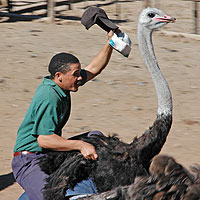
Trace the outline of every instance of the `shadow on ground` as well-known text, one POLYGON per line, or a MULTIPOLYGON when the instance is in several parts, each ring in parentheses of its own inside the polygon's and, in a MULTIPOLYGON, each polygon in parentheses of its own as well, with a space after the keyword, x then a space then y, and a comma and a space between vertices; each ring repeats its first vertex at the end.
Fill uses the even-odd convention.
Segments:
POLYGON ((12 172, 11 172, 8 174, 0 175, 0 191, 8 187, 16 182, 16 181, 14 177, 12 172))

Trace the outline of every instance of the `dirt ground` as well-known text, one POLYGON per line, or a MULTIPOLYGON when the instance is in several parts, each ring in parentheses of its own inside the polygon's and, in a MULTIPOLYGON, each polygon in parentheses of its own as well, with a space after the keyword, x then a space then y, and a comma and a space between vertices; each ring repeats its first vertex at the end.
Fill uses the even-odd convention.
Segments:
MULTIPOLYGON (((13 181, 11 163, 17 130, 23 119, 33 95, 43 76, 47 75, 47 66, 52 56, 58 52, 70 52, 79 58, 83 67, 87 65, 104 44, 107 38, 106 33, 95 25, 88 31, 82 26, 79 20, 67 20, 62 19, 53 24, 36 21, 28 22, 0 22, 0 126, 1 130, 0 151, 0 199, 16 200, 23 191, 19 185, 13 181)), ((110 19, 117 19, 122 22, 117 25, 129 35, 133 42, 131 54, 128 59, 114 51, 110 62, 105 70, 95 80, 88 83, 76 93, 72 93, 72 110, 70 119, 64 130, 64 138, 90 130, 101 130, 106 135, 117 133, 123 141, 130 142, 135 136, 139 136, 152 124, 156 117, 157 101, 153 84, 150 76, 142 60, 138 49, 137 36, 137 17, 142 8, 142 1, 136 1, 116 4, 101 6, 107 13, 110 19), (121 7, 121 14, 117 17, 115 11, 121 7)), ((191 39, 182 37, 175 37, 164 35, 157 31, 153 37, 156 54, 160 67, 169 84, 173 97, 173 125, 166 142, 161 153, 172 155, 186 167, 193 163, 200 163, 200 150, 199 146, 200 136, 200 65, 200 40, 191 39)), ((157 6, 167 14, 177 18, 176 23, 168 25, 161 30, 189 33, 193 33, 193 5, 191 1, 170 0, 162 2, 157 6)), ((63 11, 63 15, 81 17, 85 6, 109 2, 108 0, 101 2, 93 1, 74 4, 72 11, 63 11)))

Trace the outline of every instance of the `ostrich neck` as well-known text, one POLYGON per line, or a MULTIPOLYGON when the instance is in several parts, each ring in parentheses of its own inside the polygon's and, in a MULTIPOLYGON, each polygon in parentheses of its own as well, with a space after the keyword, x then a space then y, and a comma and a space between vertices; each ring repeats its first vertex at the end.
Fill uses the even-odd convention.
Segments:
POLYGON ((158 102, 158 107, 157 114, 158 116, 163 114, 165 115, 172 114, 172 100, 170 91, 167 83, 164 77, 161 72, 156 59, 152 42, 152 31, 144 27, 140 24, 138 26, 138 40, 140 51, 142 55, 142 57, 149 71, 153 81, 156 91, 158 102))

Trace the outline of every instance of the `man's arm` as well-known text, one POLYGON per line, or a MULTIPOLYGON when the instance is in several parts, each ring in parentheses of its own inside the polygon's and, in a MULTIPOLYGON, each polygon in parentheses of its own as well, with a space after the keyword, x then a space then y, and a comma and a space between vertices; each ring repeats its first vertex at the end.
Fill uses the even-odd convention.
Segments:
POLYGON ((108 34, 108 39, 106 43, 102 49, 95 57, 87 67, 85 67, 85 69, 87 73, 87 81, 91 80, 92 79, 96 76, 101 73, 101 71, 105 68, 109 61, 112 53, 113 48, 109 45, 110 40, 114 34, 113 31, 110 31, 108 34))
POLYGON ((93 145, 90 144, 80 140, 69 140, 55 134, 51 134, 53 135, 39 135, 37 138, 38 143, 40 147, 48 149, 51 149, 55 151, 66 151, 79 150, 83 155, 86 159, 91 159, 95 160, 98 156, 93 145))

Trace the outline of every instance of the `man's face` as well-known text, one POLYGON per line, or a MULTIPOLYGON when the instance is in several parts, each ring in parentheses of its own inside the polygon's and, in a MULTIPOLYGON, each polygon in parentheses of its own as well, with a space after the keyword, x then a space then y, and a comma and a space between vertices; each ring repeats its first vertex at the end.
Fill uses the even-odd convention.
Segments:
POLYGON ((62 72, 60 76, 60 77, 62 81, 61 82, 59 85, 64 91, 70 91, 74 92, 78 91, 78 87, 79 87, 82 80, 82 78, 80 74, 81 71, 81 67, 80 63, 75 63, 70 65, 70 70, 67 72, 63 74, 62 72))

